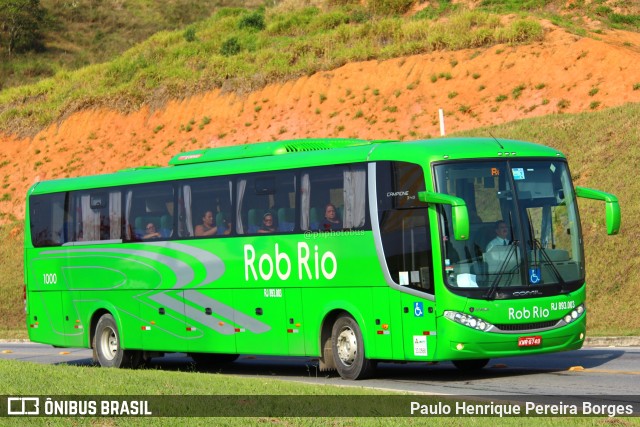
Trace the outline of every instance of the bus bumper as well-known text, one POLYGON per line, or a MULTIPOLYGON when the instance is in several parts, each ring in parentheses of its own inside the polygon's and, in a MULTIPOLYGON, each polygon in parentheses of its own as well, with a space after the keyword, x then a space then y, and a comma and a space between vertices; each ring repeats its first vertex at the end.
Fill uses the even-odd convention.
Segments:
POLYGON ((444 360, 479 359, 522 356, 580 349, 583 345, 586 334, 586 315, 583 319, 555 329, 542 331, 526 331, 514 333, 481 332, 453 322, 445 321, 440 324, 444 327, 443 333, 438 333, 439 341, 437 345, 437 360, 444 360), (523 345, 522 341, 534 344, 523 345))

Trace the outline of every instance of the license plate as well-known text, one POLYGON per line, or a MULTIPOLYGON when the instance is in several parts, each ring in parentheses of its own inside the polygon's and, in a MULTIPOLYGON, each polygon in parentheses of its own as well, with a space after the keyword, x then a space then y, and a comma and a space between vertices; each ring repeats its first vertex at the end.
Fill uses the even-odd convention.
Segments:
POLYGON ((537 346, 541 345, 542 340, 542 336, 528 336, 524 337, 519 337, 518 340, 518 346, 521 347, 526 347, 537 346))

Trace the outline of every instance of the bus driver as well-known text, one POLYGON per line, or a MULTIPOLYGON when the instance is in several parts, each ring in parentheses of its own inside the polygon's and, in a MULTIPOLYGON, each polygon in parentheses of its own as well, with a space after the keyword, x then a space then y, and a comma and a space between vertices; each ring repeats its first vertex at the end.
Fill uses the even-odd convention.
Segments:
POLYGON ((505 246, 509 244, 509 240, 507 237, 508 232, 508 228, 506 222, 502 220, 498 220, 495 225, 495 229, 496 237, 490 241, 487 245, 485 252, 489 252, 489 250, 495 246, 505 246))

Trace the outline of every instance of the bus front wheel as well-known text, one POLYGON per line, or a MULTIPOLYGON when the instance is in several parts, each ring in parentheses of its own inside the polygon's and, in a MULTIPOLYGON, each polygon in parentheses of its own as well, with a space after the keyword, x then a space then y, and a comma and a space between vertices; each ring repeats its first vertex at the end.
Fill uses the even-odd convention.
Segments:
POLYGON ((141 352, 132 350, 125 350, 121 347, 120 342, 119 332, 112 314, 103 314, 100 318, 97 324, 93 340, 93 359, 103 367, 114 367, 119 368, 134 367, 140 362, 141 356, 141 352))
POLYGON ((365 355, 363 339, 361 331, 356 321, 351 316, 342 316, 337 319, 332 328, 332 347, 333 355, 337 371, 342 378, 352 380, 363 379, 371 376, 375 368, 375 362, 366 358, 365 355))

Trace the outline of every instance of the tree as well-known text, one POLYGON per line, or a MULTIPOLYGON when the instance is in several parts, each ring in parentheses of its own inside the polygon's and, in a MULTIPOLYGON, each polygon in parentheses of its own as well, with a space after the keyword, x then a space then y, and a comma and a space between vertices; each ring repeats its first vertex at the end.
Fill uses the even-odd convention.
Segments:
POLYGON ((15 52, 22 52, 30 50, 34 50, 42 48, 42 39, 41 28, 44 23, 46 11, 40 4, 40 0, 0 0, 0 44, 10 55, 15 52))

